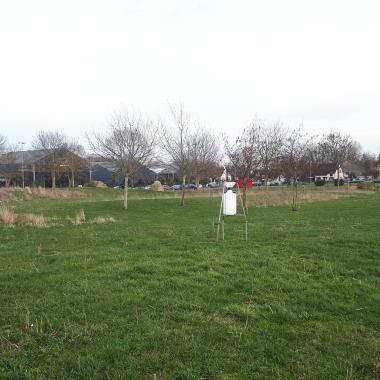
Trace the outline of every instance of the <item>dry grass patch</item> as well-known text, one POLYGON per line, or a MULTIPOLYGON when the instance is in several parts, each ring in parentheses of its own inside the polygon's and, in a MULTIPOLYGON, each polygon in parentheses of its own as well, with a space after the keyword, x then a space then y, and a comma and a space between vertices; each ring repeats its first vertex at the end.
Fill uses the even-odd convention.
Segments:
POLYGON ((5 188, 1 189, 0 190, 0 201, 14 201, 18 199, 10 192, 5 188))
POLYGON ((26 214, 17 214, 8 208, 3 206, 4 207, 0 207, 0 222, 8 226, 13 226, 17 225, 30 226, 42 228, 46 227, 47 225, 45 217, 42 215, 38 215, 30 213, 26 214))
MULTIPOLYGON (((112 217, 108 216, 107 216, 98 216, 93 219, 89 220, 89 223, 94 224, 99 224, 112 223, 117 221, 112 217)), ((81 225, 86 222, 86 216, 83 210, 81 209, 75 216, 76 217, 72 218, 68 217, 72 224, 77 225, 81 225)))
MULTIPOLYGON (((261 189, 249 191, 247 195, 247 207, 267 207, 285 205, 292 205, 293 201, 293 192, 291 188, 281 188, 277 189, 261 189)), ((320 190, 314 189, 304 189, 300 188, 298 194, 298 204, 335 200, 345 197, 354 196, 358 194, 363 195, 363 194, 370 195, 374 193, 372 192, 362 191, 351 188, 345 188, 340 190, 334 189, 324 189, 320 190)))
POLYGON ((41 198, 54 200, 83 198, 87 197, 87 194, 77 191, 66 190, 58 189, 54 190, 50 189, 46 189, 39 186, 38 188, 33 188, 27 187, 23 188, 15 187, 4 188, 0 189, 0 201, 4 200, 5 201, 26 200, 43 199, 41 198), (18 198, 12 193, 21 193, 23 197, 18 198))
POLYGON ((97 224, 112 223, 117 221, 112 217, 107 216, 105 217, 102 216, 98 216, 91 220, 91 223, 97 224))
POLYGON ((18 349, 20 348, 20 344, 15 343, 8 339, 3 336, 0 336, 0 347, 2 347, 4 351, 5 349, 10 350, 18 349))
POLYGON ((18 215, 17 219, 19 223, 19 224, 31 226, 38 227, 42 228, 47 226, 45 218, 43 215, 38 215, 30 213, 26 214, 24 214, 18 215))
POLYGON ((39 187, 36 189, 31 190, 31 194, 32 198, 36 198, 57 199, 69 199, 82 198, 86 197, 86 194, 80 192, 67 190, 56 190, 54 191, 50 189, 45 189, 41 187, 39 187))

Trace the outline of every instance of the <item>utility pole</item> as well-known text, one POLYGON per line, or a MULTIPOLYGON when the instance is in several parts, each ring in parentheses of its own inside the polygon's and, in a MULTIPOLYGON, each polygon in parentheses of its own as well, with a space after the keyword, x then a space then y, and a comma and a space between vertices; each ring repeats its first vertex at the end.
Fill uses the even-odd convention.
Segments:
POLYGON ((21 163, 22 179, 22 187, 23 189, 25 188, 25 184, 24 167, 24 145, 27 143, 23 142, 19 142, 20 145, 21 143, 21 163))

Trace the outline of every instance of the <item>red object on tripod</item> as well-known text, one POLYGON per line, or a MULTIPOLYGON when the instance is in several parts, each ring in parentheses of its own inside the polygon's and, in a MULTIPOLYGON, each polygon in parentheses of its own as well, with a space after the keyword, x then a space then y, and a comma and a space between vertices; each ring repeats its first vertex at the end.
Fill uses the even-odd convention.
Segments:
POLYGON ((247 188, 252 188, 253 186, 253 181, 252 179, 242 180, 244 179, 239 179, 237 180, 236 181, 236 186, 239 188, 243 188, 245 184, 247 188))

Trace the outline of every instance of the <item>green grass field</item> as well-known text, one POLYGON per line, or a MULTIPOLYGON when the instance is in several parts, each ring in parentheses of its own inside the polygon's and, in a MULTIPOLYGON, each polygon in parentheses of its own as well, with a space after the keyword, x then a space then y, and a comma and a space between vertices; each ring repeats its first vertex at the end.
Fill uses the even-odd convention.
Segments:
POLYGON ((0 225, 0 379, 338 379, 380 379, 380 193, 358 195, 337 200, 304 204, 299 212, 291 212, 289 206, 251 208, 249 212, 249 241, 244 241, 244 224, 239 216, 226 219, 226 241, 217 243, 211 219, 218 214, 219 197, 191 197, 182 209, 174 195, 153 195, 149 192, 132 192, 129 211, 122 210, 119 190, 90 189, 91 198, 76 199, 15 201, 6 203, 17 213, 40 213, 49 218, 48 228, 0 225), (85 211, 86 223, 74 226, 70 220, 81 209, 85 211), (95 224, 90 221, 98 216, 108 216, 116 219, 113 223, 95 224))

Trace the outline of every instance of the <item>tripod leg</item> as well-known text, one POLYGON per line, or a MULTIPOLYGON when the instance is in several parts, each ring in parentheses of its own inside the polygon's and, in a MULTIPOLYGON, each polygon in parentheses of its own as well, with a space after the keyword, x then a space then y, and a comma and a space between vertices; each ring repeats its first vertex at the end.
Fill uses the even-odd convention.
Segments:
POLYGON ((223 194, 222 197, 220 206, 220 210, 218 219, 217 236, 217 242, 219 239, 219 235, 221 220, 222 215, 223 199, 223 194))

